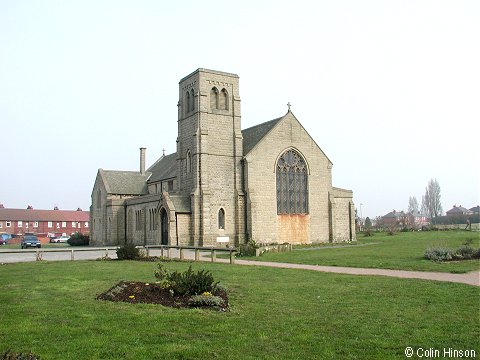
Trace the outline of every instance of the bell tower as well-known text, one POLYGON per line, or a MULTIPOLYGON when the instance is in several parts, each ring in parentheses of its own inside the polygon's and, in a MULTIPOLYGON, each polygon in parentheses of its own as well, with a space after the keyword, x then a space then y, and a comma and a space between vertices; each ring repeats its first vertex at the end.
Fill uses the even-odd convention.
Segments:
POLYGON ((242 171, 241 161, 243 154, 243 142, 241 130, 241 119, 238 75, 206 69, 198 69, 181 80, 179 84, 177 157, 177 180, 180 194, 190 196, 191 204, 191 231, 194 245, 209 246, 234 246, 244 242, 244 196, 241 185, 242 171))

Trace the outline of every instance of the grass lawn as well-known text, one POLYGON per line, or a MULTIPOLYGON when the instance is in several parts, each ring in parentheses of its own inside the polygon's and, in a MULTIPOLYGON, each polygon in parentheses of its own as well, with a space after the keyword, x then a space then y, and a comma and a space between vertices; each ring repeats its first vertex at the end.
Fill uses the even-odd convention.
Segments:
MULTIPOLYGON (((446 247, 455 249, 459 247, 468 239, 473 239, 472 247, 480 248, 480 233, 463 231, 431 231, 429 232, 416 232, 398 233, 392 236, 385 234, 376 234, 371 237, 366 237, 362 234, 357 235, 358 244, 366 246, 348 246, 336 248, 330 248, 312 249, 305 247, 299 247, 288 253, 266 253, 259 257, 248 257, 249 260, 284 262, 318 265, 395 269, 442 272, 463 273, 480 269, 480 260, 459 261, 455 262, 436 263, 423 258, 425 250, 430 247, 446 247)), ((334 246, 338 244, 326 244, 334 246)))
MULTIPOLYGON (((43 359, 331 359, 384 359, 393 358, 404 359, 405 347, 472 349, 480 354, 479 288, 460 284, 405 279, 329 274, 310 271, 205 263, 193 263, 194 269, 209 269, 215 278, 230 289, 231 312, 224 313, 193 309, 177 310, 156 305, 117 303, 95 300, 95 296, 121 280, 154 281, 155 263, 124 261, 77 261, 73 262, 44 262, 0 265, 0 354, 8 349, 18 352, 32 351, 43 359)), ((189 263, 167 262, 167 269, 185 270, 189 263)))

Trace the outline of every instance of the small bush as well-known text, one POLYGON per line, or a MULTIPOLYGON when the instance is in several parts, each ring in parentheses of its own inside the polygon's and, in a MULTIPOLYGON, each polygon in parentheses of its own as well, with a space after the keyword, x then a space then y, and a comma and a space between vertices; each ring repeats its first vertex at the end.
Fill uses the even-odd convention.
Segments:
POLYGON ((250 256, 255 256, 256 254, 256 249, 260 248, 259 247, 259 246, 254 240, 250 240, 247 244, 244 244, 240 245, 240 250, 236 255, 237 257, 250 256))
POLYGON ((364 231, 364 237, 370 237, 374 235, 372 230, 370 229, 368 229, 364 231))
POLYGON ((12 352, 8 349, 5 353, 1 354, 0 355, 0 360, 39 360, 40 358, 39 356, 32 353, 16 353, 12 352))
POLYGON ((425 251, 424 257, 427 259, 440 262, 441 261, 463 260, 476 259, 480 259, 480 248, 476 249, 470 246, 471 242, 467 240, 462 246, 456 250, 449 249, 440 247, 438 248, 430 248, 425 251))
POLYGON ((206 292, 212 292, 213 290, 218 284, 214 282, 213 276, 208 270, 193 271, 191 265, 186 271, 182 272, 174 271, 169 273, 163 266, 163 264, 159 263, 154 274, 156 278, 160 281, 162 287, 171 289, 175 294, 182 295, 197 295, 206 292))
POLYGON ((198 307, 205 307, 220 306, 224 304, 224 300, 221 297, 209 294, 202 294, 198 295, 194 295, 188 300, 188 304, 191 306, 198 307))
POLYGON ((218 283, 216 283, 213 289, 213 294, 218 296, 223 295, 227 295, 228 293, 228 289, 224 286, 218 283))
POLYGON ((132 243, 128 243, 123 246, 117 249, 116 253, 119 260, 134 260, 138 258, 139 258, 140 252, 139 254, 139 249, 132 243))
POLYGON ((456 258, 461 259, 472 259, 475 253, 475 249, 467 245, 463 245, 465 246, 460 247, 454 254, 456 258))
POLYGON ((66 242, 71 246, 88 246, 89 244, 89 235, 85 235, 80 233, 75 233, 71 235, 69 240, 66 242))
POLYGON ((439 262, 442 261, 447 261, 452 260, 453 256, 453 254, 452 250, 445 248, 430 248, 425 251, 424 256, 426 259, 439 262))

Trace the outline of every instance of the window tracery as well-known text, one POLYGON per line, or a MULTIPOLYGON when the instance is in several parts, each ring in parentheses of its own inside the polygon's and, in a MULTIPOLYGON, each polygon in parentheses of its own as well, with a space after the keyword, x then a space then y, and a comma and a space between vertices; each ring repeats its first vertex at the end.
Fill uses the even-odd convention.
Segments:
POLYGON ((308 178, 307 167, 304 159, 297 151, 290 149, 283 153, 278 160, 276 166, 276 181, 277 203, 277 214, 304 214, 308 213, 308 178))

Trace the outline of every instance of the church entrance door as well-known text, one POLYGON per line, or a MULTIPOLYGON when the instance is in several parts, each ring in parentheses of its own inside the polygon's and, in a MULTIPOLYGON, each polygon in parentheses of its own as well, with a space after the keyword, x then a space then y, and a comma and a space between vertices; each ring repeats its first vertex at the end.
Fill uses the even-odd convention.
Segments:
POLYGON ((168 218, 167 213, 165 209, 162 209, 161 212, 161 245, 168 245, 168 218))

